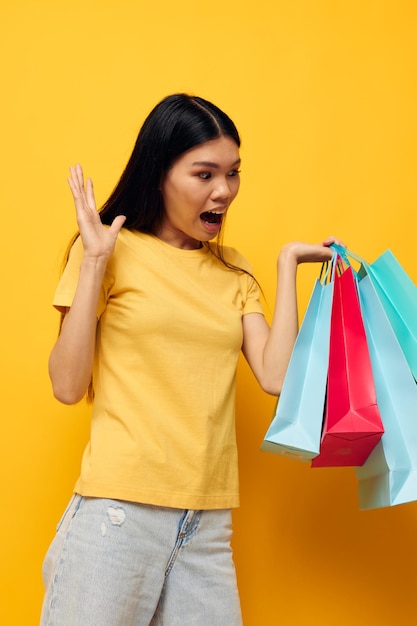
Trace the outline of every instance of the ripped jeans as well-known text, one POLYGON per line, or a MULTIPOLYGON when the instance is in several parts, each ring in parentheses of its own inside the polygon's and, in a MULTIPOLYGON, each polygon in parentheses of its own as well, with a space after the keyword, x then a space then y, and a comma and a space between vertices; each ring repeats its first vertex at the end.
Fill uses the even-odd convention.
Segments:
POLYGON ((40 626, 241 626, 242 622, 230 541, 231 533, 231 510, 197 511, 158 507, 108 499, 83 497, 75 494, 58 526, 57 533, 46 555, 43 567, 43 574, 46 590, 40 626))

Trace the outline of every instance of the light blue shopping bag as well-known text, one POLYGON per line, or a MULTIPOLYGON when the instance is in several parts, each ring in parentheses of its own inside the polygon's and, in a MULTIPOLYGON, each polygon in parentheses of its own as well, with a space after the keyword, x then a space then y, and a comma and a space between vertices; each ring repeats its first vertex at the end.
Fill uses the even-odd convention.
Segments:
POLYGON ((355 469, 359 482, 359 500, 361 509, 367 509, 391 506, 417 500, 417 387, 406 359, 380 299, 380 291, 376 289, 371 275, 365 272, 370 266, 360 268, 358 285, 359 293, 373 370, 377 399, 385 431, 380 441, 363 466, 355 469))
MULTIPOLYGON (((275 415, 261 445, 262 450, 306 461, 310 460, 319 454, 327 381, 331 311, 333 291, 332 271, 330 281, 326 282, 327 276, 322 280, 316 280, 294 347, 278 402, 275 415)), ((334 264, 329 264, 331 270, 334 264)))

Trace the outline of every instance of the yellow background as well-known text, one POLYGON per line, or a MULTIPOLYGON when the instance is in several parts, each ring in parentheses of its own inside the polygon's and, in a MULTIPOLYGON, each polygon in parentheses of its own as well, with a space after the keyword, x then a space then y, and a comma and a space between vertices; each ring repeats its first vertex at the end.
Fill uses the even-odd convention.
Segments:
MULTIPOLYGON (((93 178, 99 203, 106 198, 127 160, 141 122, 155 103, 168 93, 185 90, 213 100, 231 115, 242 134, 242 189, 229 218, 225 242, 237 247, 251 260, 271 307, 274 295, 275 261, 280 246, 292 238, 319 241, 329 234, 336 234, 370 261, 389 246, 416 281, 417 269, 415 258, 417 135, 416 113, 417 5, 414 1, 261 0, 253 1, 141 0, 16 0, 2 4, 0 15, 2 74, 1 123, 1 307, 1 474, 3 481, 0 515, 2 624, 28 626, 37 623, 42 596, 41 562, 76 477, 88 429, 88 410, 84 404, 66 408, 52 398, 46 368, 48 353, 56 335, 58 319, 50 304, 66 242, 76 227, 66 179, 68 166, 78 160, 93 178)), ((238 401, 242 505, 235 515, 235 551, 245 626, 320 624, 332 626, 409 624, 415 622, 417 542, 416 538, 417 504, 359 513, 356 479, 352 468, 311 470, 307 465, 258 451, 276 401, 261 392, 242 361, 239 378, 238 401)), ((300 311, 304 310, 318 268, 301 267, 299 277, 300 311)))

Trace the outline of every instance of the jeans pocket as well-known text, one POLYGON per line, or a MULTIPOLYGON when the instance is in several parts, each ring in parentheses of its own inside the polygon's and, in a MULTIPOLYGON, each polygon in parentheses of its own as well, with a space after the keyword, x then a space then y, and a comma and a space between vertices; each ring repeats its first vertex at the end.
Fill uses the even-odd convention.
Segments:
POLYGON ((63 514, 56 527, 56 531, 57 533, 62 529, 65 523, 66 528, 70 523, 73 518, 76 514, 79 508, 83 498, 80 494, 74 493, 68 505, 63 514))

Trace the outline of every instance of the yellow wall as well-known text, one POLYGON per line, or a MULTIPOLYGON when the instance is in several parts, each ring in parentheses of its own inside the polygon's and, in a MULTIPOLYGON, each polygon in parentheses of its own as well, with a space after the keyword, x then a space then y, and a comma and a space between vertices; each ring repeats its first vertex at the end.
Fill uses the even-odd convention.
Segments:
MULTIPOLYGON (((273 301, 276 255, 281 245, 290 239, 318 240, 335 233, 369 261, 390 246, 417 281, 415 253, 417 137, 416 112, 417 6, 414 0, 315 0, 260 0, 256 1, 136 0, 16 0, 3 4, 0 15, 2 73, 1 124, 1 356, 1 474, 3 481, 0 518, 2 623, 15 626, 36 624, 42 596, 41 561, 78 472, 79 458, 87 436, 88 411, 84 404, 65 408, 52 399, 46 371, 47 356, 57 330, 57 316, 50 303, 65 245, 74 228, 73 209, 66 183, 67 166, 79 160, 94 179, 99 202, 109 193, 128 157, 140 123, 151 108, 163 95, 185 89, 217 102, 235 119, 243 138, 243 184, 228 224, 226 239, 251 259, 269 302, 273 301)), ((311 470, 307 465, 259 452, 259 446, 271 418, 275 400, 260 392, 242 361, 238 392, 242 505, 235 515, 235 551, 246 626, 316 623, 332 626, 407 624, 414 621, 417 504, 359 513, 353 469, 311 470)), ((300 309, 304 309, 317 269, 300 269, 300 309)))

